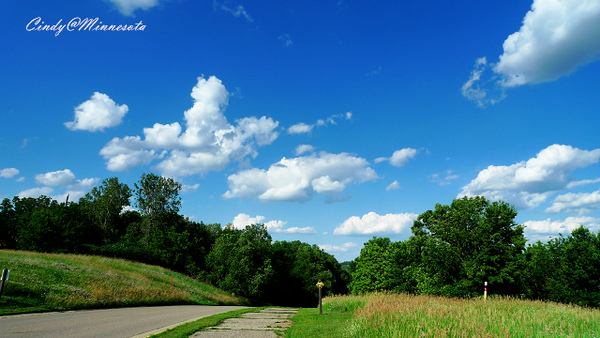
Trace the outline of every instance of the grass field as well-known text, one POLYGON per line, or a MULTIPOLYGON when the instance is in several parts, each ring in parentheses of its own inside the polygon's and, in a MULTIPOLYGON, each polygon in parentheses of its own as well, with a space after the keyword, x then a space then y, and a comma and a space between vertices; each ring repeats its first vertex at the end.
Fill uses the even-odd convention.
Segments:
POLYGON ((217 305, 246 305, 246 301, 214 287, 204 284, 184 275, 159 267, 122 260, 102 257, 61 254, 46 254, 18 251, 0 250, 0 270, 6 268, 11 270, 9 279, 6 283, 0 302, 0 315, 29 312, 92 308, 152 305, 194 304, 217 305), (171 276, 174 280, 171 288, 171 276))
POLYGON ((481 299, 457 299, 427 296, 416 296, 401 294, 373 294, 365 296, 342 296, 325 298, 323 306, 324 314, 319 316, 318 309, 304 309, 294 319, 294 325, 288 331, 288 337, 306 337, 310 336, 333 337, 566 337, 600 337, 600 311, 596 309, 587 309, 569 305, 494 297, 488 298, 485 302, 481 299))

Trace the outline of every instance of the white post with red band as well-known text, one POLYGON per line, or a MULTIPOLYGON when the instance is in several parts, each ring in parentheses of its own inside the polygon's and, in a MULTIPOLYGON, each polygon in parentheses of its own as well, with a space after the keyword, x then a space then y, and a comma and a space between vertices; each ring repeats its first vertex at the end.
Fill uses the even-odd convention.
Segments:
POLYGON ((487 282, 488 281, 484 282, 484 301, 486 301, 487 297, 487 282))

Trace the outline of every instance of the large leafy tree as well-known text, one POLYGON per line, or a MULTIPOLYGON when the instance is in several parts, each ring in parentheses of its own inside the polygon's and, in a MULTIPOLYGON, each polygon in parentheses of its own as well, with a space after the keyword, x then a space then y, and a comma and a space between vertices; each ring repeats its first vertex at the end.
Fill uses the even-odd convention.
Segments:
POLYGON ((13 204, 11 200, 5 197, 0 205, 0 248, 15 249, 17 245, 18 237, 18 229, 19 231, 17 215, 13 204))
POLYGON ((386 281, 384 273, 387 265, 387 251, 391 243, 389 238, 375 237, 366 243, 361 251, 359 257, 355 258, 356 266, 355 271, 352 277, 351 288, 352 293, 357 294, 368 292, 385 290, 386 286, 386 281))
POLYGON ((347 292, 348 273, 342 270, 341 266, 333 256, 325 252, 316 245, 312 245, 298 241, 278 241, 272 244, 272 262, 273 268, 276 273, 269 288, 267 299, 280 305, 312 307, 318 303, 318 291, 316 284, 320 279, 325 285, 323 291, 325 295, 343 294, 347 292))
POLYGON ((161 231, 165 230, 173 217, 177 217, 181 203, 181 199, 179 193, 182 187, 180 183, 171 178, 167 178, 151 173, 149 174, 142 174, 140 181, 134 184, 135 188, 136 204, 139 211, 145 219, 142 230, 146 237, 150 237, 155 230, 161 231))
POLYGON ((130 199, 132 196, 132 191, 126 184, 120 183, 117 177, 113 177, 104 180, 101 185, 95 187, 81 199, 79 203, 83 206, 93 223, 99 228, 103 235, 104 243, 109 243, 114 241, 119 237, 124 234, 125 230, 124 225, 120 218, 124 208, 130 206, 130 199))
POLYGON ((421 290, 427 292, 437 291, 447 295, 473 295, 480 292, 485 281, 490 282, 490 288, 500 294, 517 294, 524 261, 522 253, 525 247, 524 227, 514 222, 517 213, 514 207, 502 201, 490 202, 482 196, 455 199, 450 205, 437 204, 434 210, 429 210, 418 216, 412 227, 413 235, 419 238, 422 242, 421 264, 417 275, 421 290))
POLYGON ((93 241, 94 232, 89 229, 87 223, 83 217, 78 204, 73 203, 67 207, 65 204, 54 204, 47 208, 40 208, 34 209, 26 222, 21 225, 19 236, 19 249, 43 252, 62 252, 75 253, 80 251, 82 244, 93 241))
POLYGON ((536 299, 542 299, 566 303, 573 303, 583 306, 600 306, 600 233, 595 235, 586 228, 582 226, 572 231, 570 236, 565 237, 561 235, 545 243, 539 242, 527 248, 528 265, 526 271, 525 287, 527 296, 536 299))
POLYGON ((227 226, 216 241, 211 252, 207 258, 207 265, 211 270, 211 276, 212 282, 220 287, 240 295, 257 299, 265 297, 272 279, 275 273, 271 263, 271 237, 263 224, 248 225, 244 230, 235 229, 231 226, 227 226))

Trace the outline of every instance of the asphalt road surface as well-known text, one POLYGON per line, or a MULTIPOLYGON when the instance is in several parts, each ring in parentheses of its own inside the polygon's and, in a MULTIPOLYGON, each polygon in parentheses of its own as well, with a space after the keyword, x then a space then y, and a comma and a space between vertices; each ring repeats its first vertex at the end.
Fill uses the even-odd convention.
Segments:
POLYGON ((0 337, 128 337, 145 337, 184 323, 208 316, 244 308, 243 306, 212 306, 185 305, 181 306, 143 307, 95 310, 72 311, 4 316, 0 316, 0 337))

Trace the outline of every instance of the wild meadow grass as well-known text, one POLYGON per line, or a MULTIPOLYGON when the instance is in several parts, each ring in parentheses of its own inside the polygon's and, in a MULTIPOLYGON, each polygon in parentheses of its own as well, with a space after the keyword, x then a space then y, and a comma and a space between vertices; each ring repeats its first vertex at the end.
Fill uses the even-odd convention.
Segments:
MULTIPOLYGON (((518 337, 600 337, 600 311, 596 309, 588 309, 575 306, 537 301, 529 301, 498 297, 489 297, 485 302, 481 299, 461 299, 430 296, 418 296, 402 294, 373 294, 360 296, 340 296, 324 298, 324 315, 329 313, 333 319, 335 312, 348 314, 334 323, 323 316, 318 316, 318 310, 309 309, 311 316, 318 318, 311 322, 313 332, 327 332, 327 327, 343 327, 336 333, 338 337, 518 337)), ((302 332, 305 313, 300 312, 294 319, 290 337, 302 337, 293 332, 302 332)))
POLYGON ((199 282, 187 276, 159 267, 124 260, 101 257, 64 254, 47 254, 19 251, 0 250, 0 269, 11 269, 10 278, 6 283, 0 302, 0 315, 16 313, 58 310, 128 306, 187 304, 226 305, 244 305, 245 301, 214 287, 199 282), (171 276, 174 280, 171 288, 171 276))

